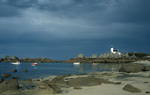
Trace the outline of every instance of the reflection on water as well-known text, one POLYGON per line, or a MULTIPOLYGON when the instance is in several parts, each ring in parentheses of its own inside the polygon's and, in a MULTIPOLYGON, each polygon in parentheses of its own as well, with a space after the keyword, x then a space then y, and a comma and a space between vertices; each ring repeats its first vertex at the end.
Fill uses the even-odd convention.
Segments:
POLYGON ((103 71, 118 71, 121 66, 121 64, 101 64, 100 66, 100 70, 103 71))
POLYGON ((93 63, 92 66, 92 70, 95 71, 100 71, 100 68, 98 63, 93 63))
POLYGON ((98 71, 118 71, 122 64, 114 64, 110 63, 108 64, 98 63, 90 64, 92 63, 88 64, 82 63, 84 64, 74 64, 74 69, 81 73, 83 73, 87 71, 95 72, 98 71))
POLYGON ((14 68, 18 70, 19 69, 19 65, 13 65, 16 67, 14 68))
MULTIPOLYGON (((65 75, 76 74, 80 74, 92 72, 107 71, 116 71, 120 68, 121 64, 113 64, 109 63, 109 64, 104 63, 106 64, 100 63, 92 63, 94 64, 88 63, 75 64, 67 63, 39 63, 38 66, 31 66, 31 63, 24 62, 19 65, 15 65, 8 62, 9 63, 0 63, 0 74, 5 73, 9 73, 13 76, 18 76, 22 78, 20 79, 23 79, 38 78, 45 77, 55 75, 65 75), (17 69, 17 72, 15 73, 10 72, 15 69, 17 69), (25 73, 22 71, 24 70, 27 69, 28 71, 29 72, 25 73)), ((1 79, 1 75, 0 77, 1 79)))
POLYGON ((35 70, 38 69, 38 66, 32 66, 35 70))

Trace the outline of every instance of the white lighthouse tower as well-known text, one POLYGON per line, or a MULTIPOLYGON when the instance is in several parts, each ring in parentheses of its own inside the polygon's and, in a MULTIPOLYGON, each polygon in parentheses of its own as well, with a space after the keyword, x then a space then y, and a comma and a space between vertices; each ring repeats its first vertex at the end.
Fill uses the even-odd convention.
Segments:
POLYGON ((111 53, 120 55, 122 54, 118 51, 120 50, 114 50, 113 45, 112 45, 110 49, 110 51, 111 53))
POLYGON ((110 49, 110 52, 113 53, 114 53, 114 51, 113 44, 110 49))

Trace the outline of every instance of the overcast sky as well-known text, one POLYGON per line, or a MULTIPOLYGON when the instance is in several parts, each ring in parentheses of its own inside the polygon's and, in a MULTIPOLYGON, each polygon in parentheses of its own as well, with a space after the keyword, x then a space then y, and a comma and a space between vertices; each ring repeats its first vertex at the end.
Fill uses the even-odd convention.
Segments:
POLYGON ((18 56, 19 58, 28 57, 34 58, 41 57, 45 57, 57 60, 61 60, 70 59, 71 57, 75 57, 82 52, 85 56, 90 56, 93 54, 97 54, 99 55, 110 51, 110 46, 113 45, 115 49, 119 49, 121 53, 130 52, 135 52, 150 53, 150 4, 150 0, 0 0, 0 57, 4 57, 5 55, 14 56, 18 56))

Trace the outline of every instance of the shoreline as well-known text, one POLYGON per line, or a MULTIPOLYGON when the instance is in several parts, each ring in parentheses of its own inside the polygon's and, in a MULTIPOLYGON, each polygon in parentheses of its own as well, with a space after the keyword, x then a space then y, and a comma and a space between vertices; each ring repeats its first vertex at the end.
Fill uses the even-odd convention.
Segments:
POLYGON ((128 63, 142 61, 150 61, 150 58, 71 58, 73 59, 65 60, 60 60, 60 61, 49 59, 0 59, 0 62, 17 62, 15 61, 24 62, 31 62, 46 63, 72 63, 76 62, 85 63, 128 63))
MULTIPOLYGON (((130 67, 133 66, 132 69, 137 69, 139 66, 143 68, 143 65, 148 65, 147 68, 147 70, 136 72, 129 72, 109 71, 104 71, 92 72, 84 74, 65 75, 49 76, 42 78, 36 78, 27 80, 23 80, 17 81, 19 83, 19 87, 18 92, 10 92, 12 93, 5 91, 7 92, 0 93, 5 95, 12 94, 31 95, 41 95, 46 94, 58 95, 99 95, 100 92, 101 94, 102 95, 112 95, 113 92, 116 95, 121 95, 119 94, 126 95, 148 95, 146 94, 150 93, 150 76, 149 61, 138 61, 137 63, 125 64, 130 67), (136 87, 132 89, 137 89, 141 92, 134 92, 125 91, 124 89, 128 84, 134 87, 136 87), (134 66, 138 65, 137 66, 137 67, 134 66), (132 65, 135 64, 137 65, 132 65)), ((6 80, 2 82, 2 83, 6 81, 6 80)), ((1 89, 1 85, 0 87, 1 89)))
POLYGON ((142 64, 149 65, 150 65, 150 61, 149 60, 146 60, 142 61, 136 61, 132 63, 142 64))
MULTIPOLYGON (((101 94, 102 95, 112 95, 113 92, 116 95, 121 95, 119 94, 126 95, 135 95, 135 93, 128 92, 123 90, 123 87, 128 84, 130 84, 137 88, 141 90, 141 92, 140 93, 136 93, 136 95, 147 95, 146 91, 147 92, 150 92, 150 75, 149 77, 150 71, 146 72, 132 73, 125 73, 114 71, 116 72, 109 71, 105 71, 103 72, 89 73, 85 75, 73 75, 65 77, 65 78, 70 79, 85 77, 101 78, 112 82, 116 83, 118 84, 108 84, 102 83, 101 85, 89 86, 77 86, 81 88, 82 89, 74 89, 74 87, 70 87, 66 85, 60 83, 59 85, 57 84, 60 89, 61 89, 62 93, 56 94, 53 95, 99 95, 100 92, 101 94)), ((55 78, 60 76, 51 76, 43 79, 40 80, 42 81, 38 81, 38 85, 39 84, 44 81, 51 81, 55 78)), ((23 93, 23 95, 31 94, 32 93, 34 95, 33 92, 35 91, 31 90, 25 90, 21 92, 23 93), (28 94, 25 94, 26 93, 28 94)), ((32 81, 37 81, 37 79, 32 79, 32 81)), ((42 94, 37 94, 40 95, 42 94)))

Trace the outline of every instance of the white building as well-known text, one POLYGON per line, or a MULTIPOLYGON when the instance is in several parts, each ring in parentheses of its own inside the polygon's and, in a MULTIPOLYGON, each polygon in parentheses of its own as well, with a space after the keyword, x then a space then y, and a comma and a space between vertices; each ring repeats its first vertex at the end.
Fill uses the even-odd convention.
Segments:
POLYGON ((110 51, 110 52, 114 54, 118 54, 121 55, 121 54, 118 49, 116 50, 114 50, 113 46, 111 46, 110 51))

